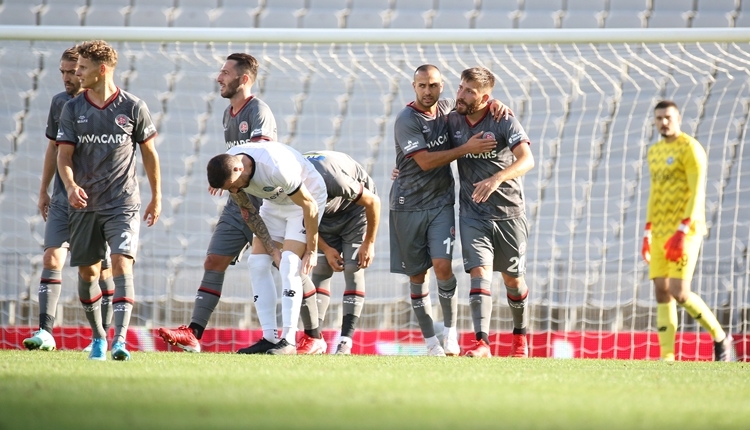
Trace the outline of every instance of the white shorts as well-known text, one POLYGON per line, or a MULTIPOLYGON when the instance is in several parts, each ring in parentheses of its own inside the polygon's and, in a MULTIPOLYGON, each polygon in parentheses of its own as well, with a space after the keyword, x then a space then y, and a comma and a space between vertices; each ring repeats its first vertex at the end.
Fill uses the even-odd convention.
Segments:
MULTIPOLYGON (((260 215, 266 226, 272 239, 277 242, 284 242, 284 240, 293 240, 303 243, 307 243, 306 230, 304 224, 304 216, 302 208, 296 204, 286 205, 281 205, 275 204, 268 200, 265 200, 259 211, 260 215)), ((318 225, 319 225, 325 210, 326 198, 325 196, 318 202, 318 225)))

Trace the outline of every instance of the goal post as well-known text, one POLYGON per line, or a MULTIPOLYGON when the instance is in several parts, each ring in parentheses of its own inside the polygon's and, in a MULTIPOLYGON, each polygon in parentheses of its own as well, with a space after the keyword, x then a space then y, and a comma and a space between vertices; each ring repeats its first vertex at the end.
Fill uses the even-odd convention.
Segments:
MULTIPOLYGON (((63 90, 56 70, 60 54, 74 42, 91 39, 109 40, 120 54, 115 78, 118 85, 146 101, 158 127, 157 147, 162 163, 164 214, 155 228, 143 228, 135 277, 137 299, 132 325, 149 337, 151 328, 188 324, 209 238, 225 200, 206 193, 205 163, 224 149, 221 115, 228 103, 220 97, 215 77, 227 54, 241 50, 257 57, 261 65, 253 93, 269 105, 278 123, 279 140, 300 150, 331 149, 348 153, 368 168, 384 201, 374 263, 366 272, 367 295, 360 325, 362 351, 388 353, 422 351, 404 277, 389 273, 388 194, 394 159, 393 123, 397 112, 413 99, 412 73, 419 64, 433 63, 442 70, 445 82, 444 97, 454 97, 461 70, 478 65, 491 69, 498 79, 492 96, 511 106, 531 138, 536 167, 524 179, 527 214, 531 230, 528 247, 529 323, 533 356, 646 358, 659 356, 655 338, 655 297, 639 252, 650 178, 645 160, 647 147, 658 139, 653 126, 653 106, 660 99, 674 99, 683 113, 683 130, 697 137, 708 153, 707 214, 709 229, 691 288, 708 302, 724 327, 741 340, 748 334, 750 266, 747 255, 750 232, 750 156, 745 149, 750 100, 750 29, 447 30, 232 29, 0 26, 0 59, 3 65, 0 150, 0 327, 25 327, 37 325, 36 293, 40 274, 44 223, 36 209, 46 116, 51 96, 63 90)), ((245 330, 257 328, 246 264, 228 269, 221 300, 208 328, 245 330)), ((678 348, 684 359, 704 359, 712 344, 687 314, 681 311, 678 348)), ((494 305, 491 330, 500 353, 508 349, 512 320, 498 274, 492 284, 494 305)), ((87 325, 76 296, 76 271, 65 267, 59 319, 66 328, 87 325)), ((464 273, 458 245, 452 265, 459 283, 459 330, 470 337, 472 328, 468 303, 469 275, 464 273)), ((334 275, 331 303, 325 328, 333 334, 341 319, 342 278, 334 275)), ((230 350, 238 340, 219 336, 205 349, 230 350)), ((440 321, 436 287, 432 279, 433 315, 440 321)), ((17 347, 3 331, 0 347, 17 347)), ((142 194, 148 196, 147 180, 141 176, 142 194)))

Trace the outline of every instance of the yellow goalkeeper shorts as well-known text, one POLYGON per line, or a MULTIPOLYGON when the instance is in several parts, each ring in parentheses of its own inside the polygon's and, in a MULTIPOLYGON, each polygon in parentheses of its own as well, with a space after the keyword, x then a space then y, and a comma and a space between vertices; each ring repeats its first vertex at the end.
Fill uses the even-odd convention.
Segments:
POLYGON ((696 266, 700 251, 702 240, 701 236, 688 234, 685 238, 682 258, 677 262, 670 261, 666 259, 666 252, 664 248, 665 243, 669 240, 669 237, 654 237, 652 241, 651 250, 651 258, 649 270, 650 279, 659 278, 668 278, 686 280, 691 280, 696 266))

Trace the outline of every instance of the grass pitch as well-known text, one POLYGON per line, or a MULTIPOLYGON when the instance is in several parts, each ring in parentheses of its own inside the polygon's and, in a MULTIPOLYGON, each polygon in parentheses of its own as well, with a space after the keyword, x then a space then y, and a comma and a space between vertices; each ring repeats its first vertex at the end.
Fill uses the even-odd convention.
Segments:
POLYGON ((0 351, 0 429, 186 429, 233 428, 294 429, 594 429, 745 429, 750 427, 750 367, 745 363, 679 362, 671 364, 646 361, 530 359, 526 360, 417 357, 339 356, 242 356, 235 354, 135 353, 130 362, 90 362, 82 352, 0 351))

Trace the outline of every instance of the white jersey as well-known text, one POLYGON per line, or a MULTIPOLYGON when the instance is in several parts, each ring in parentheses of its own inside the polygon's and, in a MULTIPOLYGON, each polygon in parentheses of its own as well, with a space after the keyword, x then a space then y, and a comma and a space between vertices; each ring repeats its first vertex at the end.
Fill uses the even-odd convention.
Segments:
MULTIPOLYGON (((315 200, 325 202, 327 198, 326 186, 322 177, 308 160, 297 151, 287 145, 281 144, 273 144, 266 142, 252 142, 235 146, 229 149, 226 153, 233 155, 242 154, 252 158, 254 166, 248 186, 243 190, 247 193, 260 198, 272 204, 283 205, 295 205, 289 196, 297 192, 303 183, 315 200)), ((325 209, 319 208, 321 212, 325 209)))

